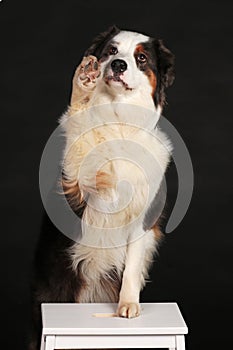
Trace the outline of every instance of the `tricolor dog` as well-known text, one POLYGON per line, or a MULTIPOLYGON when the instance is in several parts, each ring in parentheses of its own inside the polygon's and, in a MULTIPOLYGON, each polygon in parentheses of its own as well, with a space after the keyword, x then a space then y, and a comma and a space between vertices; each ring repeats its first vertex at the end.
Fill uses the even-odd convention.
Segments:
POLYGON ((39 349, 41 320, 40 315, 40 303, 45 302, 76 302, 80 303, 111 302, 119 304, 116 311, 119 317, 132 318, 140 314, 139 294, 143 287, 161 236, 158 216, 151 220, 149 225, 146 221, 148 210, 151 218, 151 202, 155 203, 169 161, 171 146, 166 136, 156 125, 165 103, 165 91, 174 81, 174 55, 164 46, 163 42, 135 32, 125 31, 113 27, 95 38, 74 74, 71 98, 67 111, 60 119, 66 142, 62 161, 62 188, 63 194, 73 211, 82 221, 82 231, 78 240, 74 241, 58 230, 48 217, 44 221, 36 256, 36 266, 33 299, 34 331, 30 349, 34 350, 39 349))

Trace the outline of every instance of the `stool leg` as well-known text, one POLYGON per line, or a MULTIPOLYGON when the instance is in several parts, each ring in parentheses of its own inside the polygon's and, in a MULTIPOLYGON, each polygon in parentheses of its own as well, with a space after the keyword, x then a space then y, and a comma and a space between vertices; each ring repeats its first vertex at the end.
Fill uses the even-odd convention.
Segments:
POLYGON ((46 336, 45 345, 45 350, 54 350, 55 346, 55 336, 46 336))
POLYGON ((176 349, 179 350, 185 350, 185 339, 183 335, 177 335, 176 338, 176 349))
POLYGON ((40 350, 45 350, 45 337, 42 333, 41 342, 40 350))

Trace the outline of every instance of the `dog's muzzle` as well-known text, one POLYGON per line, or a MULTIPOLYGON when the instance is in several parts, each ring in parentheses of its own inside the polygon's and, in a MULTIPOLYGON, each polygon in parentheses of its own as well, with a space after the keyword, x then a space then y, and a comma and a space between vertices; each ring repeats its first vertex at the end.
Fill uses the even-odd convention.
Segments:
POLYGON ((116 59, 112 61, 111 66, 113 72, 119 74, 123 73, 127 68, 127 64, 124 60, 120 59, 116 59))

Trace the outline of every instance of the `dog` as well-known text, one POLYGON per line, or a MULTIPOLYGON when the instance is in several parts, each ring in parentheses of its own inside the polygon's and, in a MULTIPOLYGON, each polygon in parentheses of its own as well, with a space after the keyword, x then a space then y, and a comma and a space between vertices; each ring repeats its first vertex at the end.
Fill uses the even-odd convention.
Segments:
POLYGON ((105 302, 117 303, 117 313, 119 317, 131 318, 139 316, 140 312, 139 296, 148 276, 148 272, 162 235, 159 223, 159 217, 153 218, 152 202, 156 203, 166 169, 170 159, 171 145, 165 134, 156 126, 166 101, 165 91, 174 81, 174 55, 166 48, 161 40, 154 39, 139 33, 121 30, 114 26, 96 37, 82 59, 74 74, 70 104, 66 112, 60 119, 66 142, 63 156, 61 185, 63 193, 73 211, 82 220, 82 233, 76 242, 58 230, 47 214, 44 220, 35 259, 35 275, 33 287, 33 329, 30 350, 39 350, 41 331, 40 303, 45 302, 76 302, 80 303, 105 302), (149 211, 152 218, 149 224, 144 223, 149 211))

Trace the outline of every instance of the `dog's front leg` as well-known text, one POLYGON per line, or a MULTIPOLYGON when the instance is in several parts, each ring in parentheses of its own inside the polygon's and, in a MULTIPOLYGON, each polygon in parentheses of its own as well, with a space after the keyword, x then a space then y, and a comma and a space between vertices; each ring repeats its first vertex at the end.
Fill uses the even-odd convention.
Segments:
POLYGON ((123 277, 118 306, 118 315, 122 317, 131 318, 139 316, 140 312, 139 297, 142 284, 144 280, 142 274, 144 258, 144 241, 143 236, 130 244, 127 249, 127 253, 124 272, 123 277))
POLYGON ((91 56, 84 57, 82 61, 76 70, 73 78, 71 99, 69 111, 70 115, 71 115, 78 111, 83 109, 89 102, 94 90, 96 86, 97 80, 100 76, 100 66, 98 61, 96 57, 89 55, 91 56))

